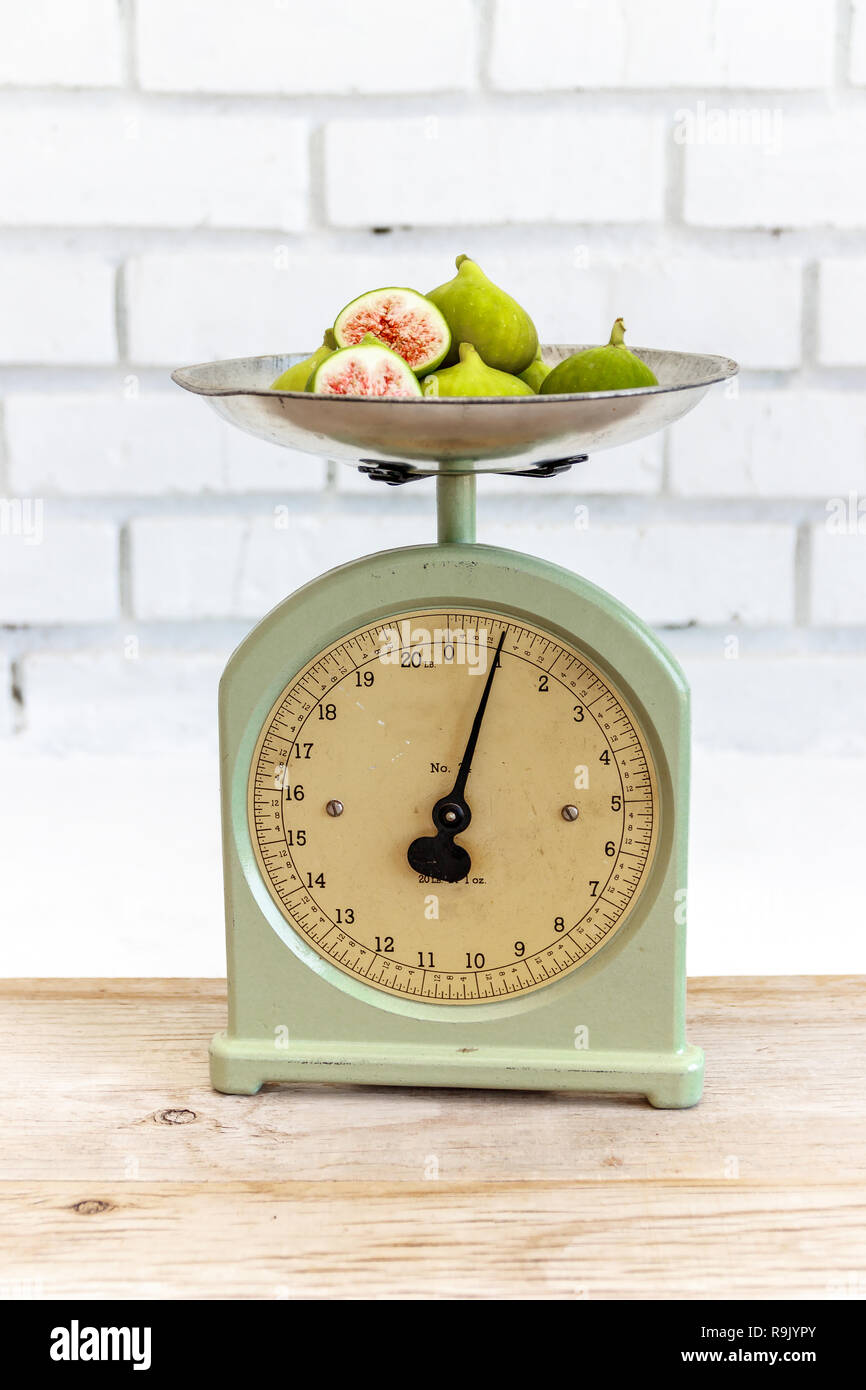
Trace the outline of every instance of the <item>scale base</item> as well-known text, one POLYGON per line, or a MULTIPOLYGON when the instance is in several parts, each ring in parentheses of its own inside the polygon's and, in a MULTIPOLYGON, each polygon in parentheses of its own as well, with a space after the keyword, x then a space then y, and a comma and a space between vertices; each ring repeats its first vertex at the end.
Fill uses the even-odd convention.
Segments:
POLYGON ((704 1059, 702 1049, 687 1045, 681 1052, 567 1052, 537 1048, 526 1052, 496 1047, 454 1048, 422 1046, 368 1046, 346 1043, 337 1048, 293 1041, 285 1048, 257 1038, 233 1038, 223 1031, 215 1036, 210 1047, 210 1075, 214 1089, 227 1094, 255 1095, 265 1083, 316 1083, 560 1091, 643 1095, 657 1109, 691 1108, 702 1098, 704 1059))

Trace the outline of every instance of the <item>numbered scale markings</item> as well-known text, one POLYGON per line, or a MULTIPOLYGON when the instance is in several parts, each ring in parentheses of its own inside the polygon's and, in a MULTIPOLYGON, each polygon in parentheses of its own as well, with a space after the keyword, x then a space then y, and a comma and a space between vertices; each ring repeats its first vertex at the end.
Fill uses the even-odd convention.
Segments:
POLYGON ((258 738, 251 766, 248 796, 249 827, 258 868, 284 920, 325 960, 377 990, 440 1004, 477 1004, 531 992, 580 967, 623 926, 648 881, 658 838, 658 776, 636 715, 610 681, 584 654, 540 628, 475 610, 405 612, 346 636, 312 660, 279 695, 258 738), (429 872, 418 872, 420 846, 429 845, 429 872))

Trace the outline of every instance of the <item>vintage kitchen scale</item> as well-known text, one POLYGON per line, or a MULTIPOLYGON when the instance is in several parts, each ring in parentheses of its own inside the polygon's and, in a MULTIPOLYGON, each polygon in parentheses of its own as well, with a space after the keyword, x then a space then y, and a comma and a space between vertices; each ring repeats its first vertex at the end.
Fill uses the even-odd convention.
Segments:
MULTIPOLYGON (((677 420, 738 367, 726 358, 637 349, 659 378, 658 387, 592 395, 467 399, 376 399, 271 392, 268 384, 299 356, 266 356, 184 368, 173 376, 234 424, 264 440, 360 466, 376 485, 436 477, 438 542, 387 550, 335 568, 278 604, 238 647, 222 676, 219 704, 229 999, 228 1029, 211 1044, 211 1078, 221 1092, 252 1094, 265 1083, 310 1081, 638 1093, 658 1107, 690 1107, 701 1097, 704 1055, 685 1041, 685 909, 689 757, 689 694, 682 671, 651 630, 619 601, 577 575, 534 557, 475 543, 475 475, 490 471, 547 479, 599 449, 635 440, 677 420)), ((544 349, 552 363, 577 350, 570 346, 544 349)))

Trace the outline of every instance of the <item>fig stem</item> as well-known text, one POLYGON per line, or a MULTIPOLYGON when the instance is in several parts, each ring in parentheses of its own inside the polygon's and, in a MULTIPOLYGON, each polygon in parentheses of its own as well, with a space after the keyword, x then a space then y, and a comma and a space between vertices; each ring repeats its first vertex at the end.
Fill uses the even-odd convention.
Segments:
POLYGON ((612 329, 609 341, 610 346, 624 346, 625 329, 624 320, 620 317, 616 319, 612 329))

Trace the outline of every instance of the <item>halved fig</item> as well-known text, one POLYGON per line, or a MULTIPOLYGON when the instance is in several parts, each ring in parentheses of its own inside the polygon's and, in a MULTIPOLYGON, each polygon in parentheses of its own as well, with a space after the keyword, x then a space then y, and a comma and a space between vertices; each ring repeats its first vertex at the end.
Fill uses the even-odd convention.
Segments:
POLYGON ((318 365, 307 386, 307 390, 321 394, 375 397, 422 397, 422 391, 418 379, 402 357, 381 343, 371 334, 366 334, 359 344, 336 351, 318 365))
POLYGON ((360 343, 366 334, 371 333, 401 357, 416 374, 424 374, 434 369, 443 361, 451 346, 451 335, 445 316, 431 301, 409 288, 387 287, 365 293, 345 306, 338 315, 333 330, 339 346, 343 348, 360 343))

